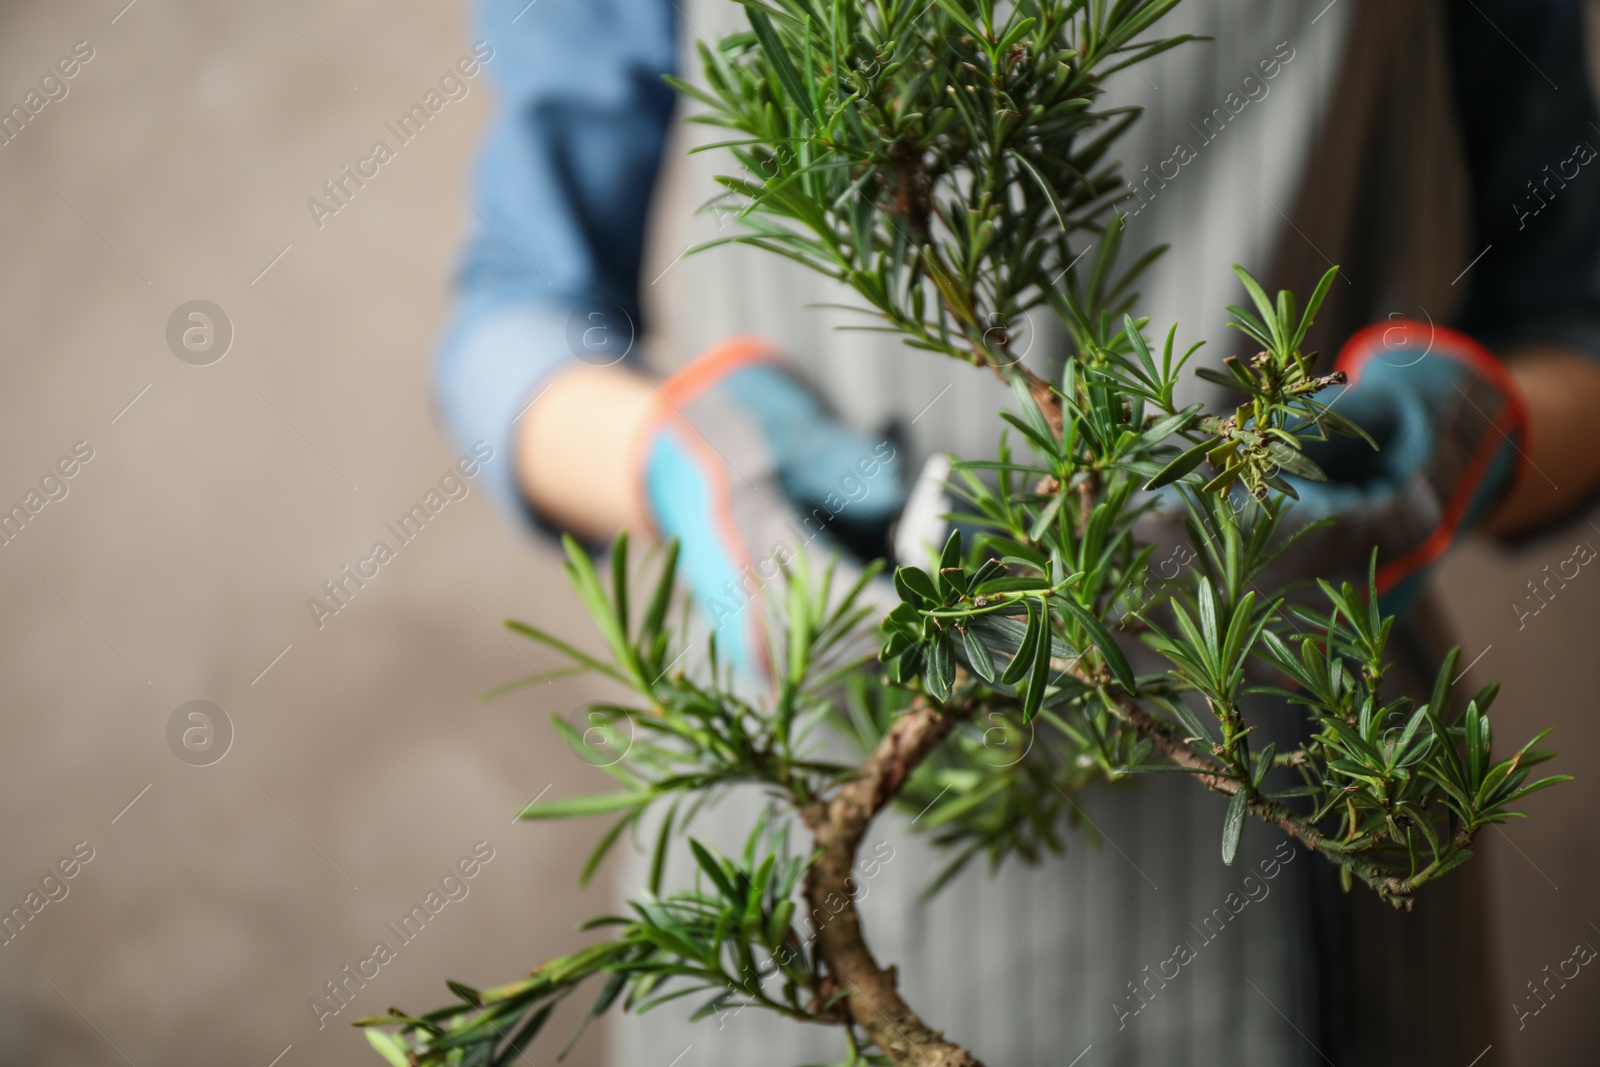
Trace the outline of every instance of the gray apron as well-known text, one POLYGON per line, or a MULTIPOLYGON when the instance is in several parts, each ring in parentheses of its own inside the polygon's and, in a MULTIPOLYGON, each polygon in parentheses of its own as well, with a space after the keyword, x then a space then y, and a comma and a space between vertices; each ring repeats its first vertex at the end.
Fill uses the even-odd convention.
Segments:
MULTIPOLYGON (((1135 785, 1094 788, 1076 798, 1080 818, 1064 856, 1032 866, 1013 860, 994 873, 977 862, 926 905, 918 900, 942 859, 895 814, 880 818, 862 851, 880 860, 860 902, 870 946, 882 964, 895 963, 909 1004, 993 1067, 1322 1064, 1348 1056, 1331 1012, 1350 1008, 1336 971, 1378 961, 1331 952, 1343 910, 1318 859, 1285 846, 1278 831, 1252 824, 1234 867, 1219 858, 1224 801, 1175 776, 1147 776, 1135 785)), ((1437 173, 1417 172, 1386 221, 1401 259, 1352 230, 1376 169, 1393 163, 1409 131, 1449 129, 1445 57, 1432 5, 1387 5, 1366 0, 1189 0, 1159 29, 1212 36, 1117 77, 1110 100, 1149 108, 1120 144, 1124 175, 1135 183, 1123 263, 1162 242, 1172 246, 1140 285, 1155 334, 1178 322, 1181 341, 1205 340, 1210 363, 1239 350, 1224 309, 1244 296, 1228 266, 1236 262, 1303 295, 1333 260, 1349 266, 1353 283, 1339 286, 1327 317, 1343 329, 1424 302, 1437 318, 1448 314, 1430 259, 1457 264, 1465 200, 1456 152, 1444 144, 1437 173)), ((906 435, 910 471, 934 450, 974 459, 993 452, 1008 391, 989 374, 871 333, 835 330, 870 320, 813 303, 860 303, 833 283, 776 256, 735 245, 680 259, 684 248, 732 231, 734 219, 694 210, 720 192, 711 177, 732 167, 724 153, 683 154, 725 131, 680 124, 661 180, 646 288, 655 366, 668 371, 730 333, 756 333, 777 341, 845 421, 874 430, 896 423, 906 435)), ((627 1067, 777 1067, 842 1061, 845 1043, 836 1028, 807 1026, 751 1009, 689 1024, 689 999, 611 1023, 609 1062, 627 1067)), ((693 42, 743 28, 741 7, 723 0, 685 2, 683 69, 697 74, 693 42)), ((696 818, 696 829, 732 854, 756 814, 758 797, 734 794, 696 818)), ((1466 1063, 1484 1047, 1441 1026, 1402 1059, 1365 1050, 1357 1062, 1466 1063)), ((1046 370, 1060 355, 1059 327, 1039 320, 1028 361, 1046 370)), ((1414 970, 1430 935, 1413 921, 1406 941, 1414 970)), ((668 878, 691 878, 691 862, 677 857, 668 878)), ((624 892, 642 883, 642 859, 624 877, 624 892)), ((1444 926, 1460 920, 1455 905, 1433 909, 1444 926)), ((1450 996, 1436 973, 1418 984, 1450 996)))

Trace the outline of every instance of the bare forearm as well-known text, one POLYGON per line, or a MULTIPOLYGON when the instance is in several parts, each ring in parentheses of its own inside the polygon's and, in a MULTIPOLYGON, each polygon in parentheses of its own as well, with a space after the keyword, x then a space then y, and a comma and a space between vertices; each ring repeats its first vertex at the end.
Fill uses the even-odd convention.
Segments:
POLYGON ((642 531, 649 527, 639 491, 641 441, 652 420, 660 397, 649 378, 620 366, 602 367, 579 365, 559 372, 521 417, 516 442, 518 482, 526 498, 543 517, 580 536, 604 540, 624 528, 642 531))
POLYGON ((1507 365, 1527 403, 1529 416, 1528 466, 1516 485, 1485 526, 1485 530, 1496 537, 1509 538, 1530 532, 1558 519, 1588 499, 1600 486, 1600 393, 1600 362, 1567 346, 1543 345, 1523 348, 1508 354, 1507 365))

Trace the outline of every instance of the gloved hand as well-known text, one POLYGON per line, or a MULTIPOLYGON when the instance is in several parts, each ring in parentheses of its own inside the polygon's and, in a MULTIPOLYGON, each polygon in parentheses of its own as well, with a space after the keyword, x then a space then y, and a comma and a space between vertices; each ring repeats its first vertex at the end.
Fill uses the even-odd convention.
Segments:
MULTIPOLYGON (((885 555, 888 527, 906 503, 898 454, 892 443, 856 432, 834 420, 805 386, 785 370, 776 352, 759 339, 735 338, 713 347, 660 385, 661 404, 642 442, 641 471, 646 506, 661 538, 680 541, 679 571, 715 633, 719 655, 747 674, 768 669, 761 589, 802 551, 816 568, 844 541, 870 557, 885 555)), ((859 565, 843 553, 834 588, 848 588, 859 574, 859 565)))
POLYGON ((1295 518, 1340 516, 1318 540, 1326 563, 1333 551, 1348 557, 1337 570, 1365 572, 1372 545, 1379 548, 1377 583, 1386 611, 1399 611, 1415 600, 1428 570, 1456 540, 1486 518, 1526 466, 1527 415, 1520 393, 1501 363, 1468 336, 1426 323, 1403 320, 1369 326, 1349 339, 1335 366, 1348 374, 1349 382, 1335 398, 1318 397, 1370 434, 1379 450, 1359 438, 1333 437, 1328 442, 1306 442, 1305 453, 1329 475, 1325 483, 1288 476, 1300 496, 1295 518))

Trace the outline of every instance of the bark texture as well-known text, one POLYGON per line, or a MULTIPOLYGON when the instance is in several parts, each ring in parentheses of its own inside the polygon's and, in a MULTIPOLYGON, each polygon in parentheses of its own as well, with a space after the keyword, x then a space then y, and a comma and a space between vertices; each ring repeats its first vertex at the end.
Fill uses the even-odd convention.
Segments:
POLYGON ((899 1067, 983 1067, 977 1058, 926 1024, 899 994, 895 969, 880 966, 867 947, 854 901, 852 875, 859 846, 874 817, 895 797, 914 768, 947 737, 955 722, 950 715, 921 701, 894 723, 860 767, 860 773, 829 800, 812 805, 803 813, 820 853, 806 875, 805 894, 818 928, 816 934, 821 954, 836 989, 837 1000, 853 1022, 899 1067))

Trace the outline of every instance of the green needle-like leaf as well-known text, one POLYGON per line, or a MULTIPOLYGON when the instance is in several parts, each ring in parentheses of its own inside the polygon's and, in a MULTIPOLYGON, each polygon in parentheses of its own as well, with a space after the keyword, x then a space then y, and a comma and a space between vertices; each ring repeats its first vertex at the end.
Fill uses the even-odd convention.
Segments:
POLYGON ((1229 800, 1224 822, 1221 851, 1223 862, 1230 867, 1236 858, 1243 830, 1247 809, 1248 799, 1246 790, 1242 785, 1229 800))

